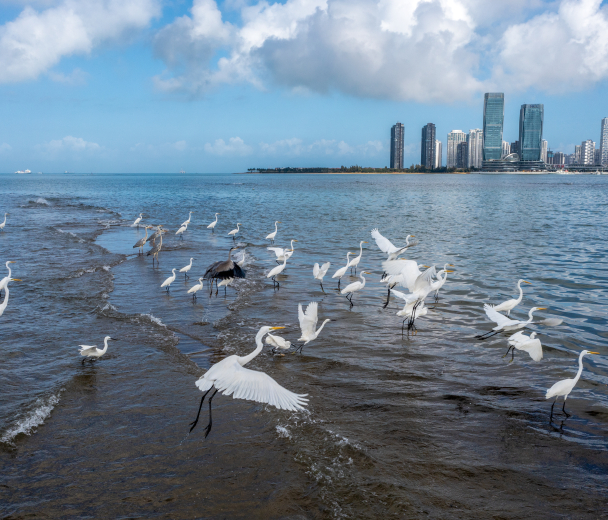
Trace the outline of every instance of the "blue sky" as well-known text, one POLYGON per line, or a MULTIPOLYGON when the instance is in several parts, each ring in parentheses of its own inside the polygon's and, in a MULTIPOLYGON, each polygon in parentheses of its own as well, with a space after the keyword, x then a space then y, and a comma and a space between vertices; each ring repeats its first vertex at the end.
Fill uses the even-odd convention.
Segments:
POLYGON ((569 152, 584 139, 599 140, 600 120, 608 115, 608 4, 597 0, 520 1, 444 0, 287 0, 283 2, 249 1, 72 0, 0 1, 0 172, 22 169, 49 172, 235 172, 251 167, 368 165, 382 167, 388 165, 390 126, 398 121, 405 124, 406 165, 420 161, 420 128, 433 121, 445 148, 446 134, 453 129, 467 130, 482 126, 483 92, 505 91, 505 140, 516 140, 520 104, 545 103, 545 136, 551 149, 569 152))

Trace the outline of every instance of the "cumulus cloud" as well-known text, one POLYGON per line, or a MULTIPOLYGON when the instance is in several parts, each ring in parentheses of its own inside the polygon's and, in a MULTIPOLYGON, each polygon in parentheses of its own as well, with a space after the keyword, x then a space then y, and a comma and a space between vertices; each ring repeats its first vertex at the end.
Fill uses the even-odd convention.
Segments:
POLYGON ((277 140, 273 143, 267 143, 261 142, 259 145, 259 150, 263 155, 280 156, 307 156, 324 154, 325 155, 373 155, 385 149, 380 141, 370 141, 362 145, 351 145, 343 141, 320 139, 309 144, 305 144, 302 139, 296 138, 277 140))
POLYGON ((106 41, 119 38, 129 31, 147 26, 152 18, 160 14, 159 0, 63 0, 39 12, 30 6, 25 7, 17 18, 0 26, 0 83, 6 83, 34 79, 57 64, 62 57, 78 54, 88 54, 96 46, 106 41))
POLYGON ((88 151, 99 151, 102 147, 97 143, 85 141, 84 139, 78 137, 68 136, 58 140, 51 140, 42 147, 50 152, 66 151, 73 151, 77 152, 88 151))
POLYGON ((205 144, 204 148, 207 153, 223 156, 224 155, 248 155, 253 152, 253 148, 245 143, 240 137, 231 137, 227 143, 222 139, 215 140, 213 144, 209 143, 205 144))

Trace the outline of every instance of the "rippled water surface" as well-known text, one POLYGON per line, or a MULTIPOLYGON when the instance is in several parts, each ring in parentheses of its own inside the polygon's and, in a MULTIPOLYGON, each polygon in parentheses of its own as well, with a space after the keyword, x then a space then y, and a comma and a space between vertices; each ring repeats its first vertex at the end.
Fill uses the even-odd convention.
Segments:
POLYGON ((5 232, 0 234, 0 278, 7 260, 15 260, 9 304, 0 322, 0 509, 3 517, 106 518, 598 518, 607 517, 608 463, 607 232, 608 178, 599 176, 469 176, 55 175, 0 175, 1 213, 10 212, 5 232), (193 382, 212 364, 230 354, 246 354, 255 348, 254 337, 260 325, 286 325, 285 338, 298 339, 297 304, 319 301, 320 319, 333 319, 301 355, 272 356, 267 349, 248 366, 266 372, 291 391, 310 394, 307 413, 291 413, 218 395, 214 400, 214 427, 205 441, 200 427, 187 435, 201 396, 193 382), (420 242, 405 255, 425 265, 450 263, 456 266, 428 315, 418 320, 418 335, 401 337, 400 303, 393 297, 385 309, 386 290, 380 279, 384 257, 369 234, 375 226, 398 246, 412 233, 420 242), (473 336, 491 329, 482 306, 514 297, 518 278, 532 281, 512 316, 524 319, 531 306, 548 307, 537 316, 563 318, 560 327, 533 326, 544 344, 544 359, 537 364, 520 350, 509 364, 506 335, 479 342, 473 336), (233 240, 225 236, 241 222, 236 242, 247 253, 247 278, 210 297, 206 285, 195 303, 186 292, 211 263, 225 258, 233 240), (578 353, 584 348, 601 353, 585 358, 582 378, 568 400, 571 417, 549 421, 550 402, 543 395, 554 382, 576 374, 578 353), (370 271, 365 289, 354 296, 352 310, 330 276, 365 239, 360 269, 370 271), (141 211, 145 222, 168 227, 158 269, 132 247, 145 231, 129 226, 141 211), (276 264, 264 237, 274 229, 274 220, 280 220, 276 246, 299 240, 275 291, 264 275, 276 264), (101 344, 106 334, 119 338, 100 361, 82 366, 77 344, 101 344), (189 281, 179 274, 168 295, 159 286, 173 269, 186 265, 194 258, 189 281), (312 276, 313 263, 332 262, 322 290, 312 276), (182 241, 173 234, 193 210, 191 223, 182 241), (215 234, 205 227, 221 212, 215 234))

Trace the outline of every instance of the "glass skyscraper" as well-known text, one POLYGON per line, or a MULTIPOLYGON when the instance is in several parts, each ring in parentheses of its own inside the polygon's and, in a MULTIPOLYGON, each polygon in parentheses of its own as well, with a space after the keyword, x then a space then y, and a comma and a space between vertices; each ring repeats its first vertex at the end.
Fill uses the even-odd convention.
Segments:
POLYGON ((483 137, 483 161, 500 160, 502 155, 502 143, 504 116, 504 93, 486 93, 484 97, 483 137))
POLYGON ((433 123, 429 123, 422 128, 421 151, 421 165, 429 169, 434 169, 436 162, 436 128, 433 123))
POLYGON ((519 126, 520 158, 521 161, 540 161, 542 149, 542 138, 544 111, 544 104, 525 104, 521 106, 519 126))
POLYGON ((404 125, 398 122, 391 129, 391 138, 390 161, 390 169, 403 169, 404 140, 404 125))

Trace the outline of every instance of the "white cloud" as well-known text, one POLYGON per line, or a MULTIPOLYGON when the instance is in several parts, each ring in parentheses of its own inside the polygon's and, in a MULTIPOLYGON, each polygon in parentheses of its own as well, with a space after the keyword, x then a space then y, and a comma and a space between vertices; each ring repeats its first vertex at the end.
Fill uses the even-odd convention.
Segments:
POLYGON ((129 31, 147 26, 152 18, 160 14, 159 0, 63 0, 39 12, 29 6, 25 7, 17 18, 0 26, 0 83, 14 82, 34 79, 57 64, 62 57, 78 54, 89 54, 94 47, 105 41, 119 38, 129 31))
POLYGON ((380 141, 370 141, 362 145, 350 145, 344 141, 328 140, 323 139, 315 141, 309 144, 305 144, 302 139, 296 138, 291 138, 268 143, 260 142, 259 149, 263 155, 284 156, 312 156, 321 154, 328 155, 376 155, 376 153, 382 151, 384 147, 380 141))
POLYGON ((173 146, 176 150, 180 151, 184 151, 187 147, 187 144, 185 140, 181 140, 183 141, 178 141, 173 144, 173 146))
POLYGON ((78 152, 83 151, 98 151, 103 148, 97 143, 85 141, 84 139, 71 136, 67 136, 58 140, 52 140, 42 146, 49 152, 70 151, 74 151, 78 152))
POLYGON ((69 85, 81 85, 85 84, 88 74, 79 68, 75 68, 71 73, 67 74, 59 73, 61 72, 49 71, 48 74, 49 78, 54 81, 58 83, 69 85))
POLYGON ((227 143, 222 139, 215 140, 213 144, 207 143, 205 144, 204 148, 206 152, 216 155, 249 155, 253 151, 252 147, 244 143, 244 141, 239 137, 231 137, 227 143))

